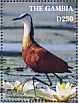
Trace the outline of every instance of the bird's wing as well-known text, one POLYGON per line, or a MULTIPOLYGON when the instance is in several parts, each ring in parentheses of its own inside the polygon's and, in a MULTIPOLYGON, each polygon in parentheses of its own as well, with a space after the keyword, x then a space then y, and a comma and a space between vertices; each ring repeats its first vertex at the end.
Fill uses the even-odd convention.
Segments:
POLYGON ((26 49, 25 56, 25 60, 24 60, 28 65, 32 70, 33 68, 33 71, 43 73, 61 73, 67 71, 68 67, 67 69, 68 66, 67 63, 63 60, 59 58, 53 54, 46 50, 46 49, 35 43, 31 45, 28 49, 27 51, 26 49))

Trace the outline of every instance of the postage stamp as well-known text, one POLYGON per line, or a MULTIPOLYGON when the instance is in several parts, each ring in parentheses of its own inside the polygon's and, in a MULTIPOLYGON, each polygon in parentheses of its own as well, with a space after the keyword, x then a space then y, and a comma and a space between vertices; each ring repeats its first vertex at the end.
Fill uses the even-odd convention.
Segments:
POLYGON ((78 100, 78 95, 77 97, 78 92, 77 79, 77 59, 78 61, 77 54, 77 29, 78 31, 77 24, 78 23, 77 16, 77 10, 78 12, 77 4, 77 0, 2 0, 0 3, 1 7, 0 9, 1 13, 0 15, 1 33, 1 42, 0 47, 1 45, 0 56, 0 98, 0 103, 43 103, 55 102, 58 103, 76 103, 78 100))

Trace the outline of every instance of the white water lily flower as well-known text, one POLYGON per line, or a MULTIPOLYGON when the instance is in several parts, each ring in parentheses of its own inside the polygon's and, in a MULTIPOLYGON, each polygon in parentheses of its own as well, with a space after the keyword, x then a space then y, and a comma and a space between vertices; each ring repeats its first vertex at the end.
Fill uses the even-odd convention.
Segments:
POLYGON ((25 83, 20 84, 19 80, 18 82, 17 80, 14 85, 14 89, 18 90, 16 91, 21 91, 25 92, 29 90, 34 89, 34 87, 36 88, 38 86, 39 82, 34 83, 34 86, 33 85, 33 81, 31 80, 29 81, 28 81, 25 83))
POLYGON ((11 85, 9 82, 5 82, 3 81, 1 82, 0 80, 0 88, 2 88, 6 90, 10 90, 13 89, 12 83, 11 85))
POLYGON ((33 81, 32 80, 27 82, 26 82, 23 87, 23 92, 26 92, 28 90, 34 89, 34 87, 36 88, 38 86, 39 82, 34 83, 34 86, 33 85, 33 81))
POLYGON ((77 91, 76 88, 78 89, 78 87, 78 86, 72 87, 72 86, 69 82, 65 85, 66 84, 61 84, 60 86, 60 83, 57 83, 56 87, 56 91, 55 91, 51 89, 47 86, 47 89, 40 89, 43 93, 48 95, 50 98, 50 99, 58 101, 66 101, 72 98, 76 97, 76 93, 78 93, 78 90, 77 91))
POLYGON ((17 81, 14 83, 14 87, 11 83, 2 81, 2 83, 0 80, 0 88, 3 88, 5 90, 9 90, 16 89, 20 83, 21 82, 17 81))
POLYGON ((17 80, 14 84, 13 89, 17 90, 17 88, 21 88, 20 82, 18 81, 17 80))
POLYGON ((21 91, 25 92, 31 89, 34 89, 34 87, 36 88, 38 86, 39 82, 34 83, 34 86, 33 85, 33 81, 31 80, 32 81, 28 81, 24 84, 23 82, 22 84, 18 81, 17 80, 14 84, 14 87, 11 83, 7 82, 2 81, 4 82, 1 83, 0 81, 0 88, 3 88, 5 90, 14 90, 21 91), (2 86, 1 87, 1 85, 2 85, 2 86))

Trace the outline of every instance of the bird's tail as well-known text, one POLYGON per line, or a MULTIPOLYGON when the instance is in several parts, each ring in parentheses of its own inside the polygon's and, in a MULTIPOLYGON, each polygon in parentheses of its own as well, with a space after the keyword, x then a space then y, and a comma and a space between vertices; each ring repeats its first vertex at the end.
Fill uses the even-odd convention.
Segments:
POLYGON ((73 67, 68 66, 69 69, 73 69, 73 67))
POLYGON ((68 73, 73 73, 69 70, 65 71, 68 73))
MULTIPOLYGON (((73 67, 68 66, 68 69, 73 69, 73 67)), ((68 70, 65 72, 71 73, 73 73, 69 70, 68 70)))

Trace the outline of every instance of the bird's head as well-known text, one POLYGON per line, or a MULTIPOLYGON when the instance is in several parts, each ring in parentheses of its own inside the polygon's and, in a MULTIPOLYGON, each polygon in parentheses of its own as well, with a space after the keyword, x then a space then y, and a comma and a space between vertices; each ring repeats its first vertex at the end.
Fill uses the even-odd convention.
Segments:
POLYGON ((24 23, 31 22, 32 18, 30 14, 26 13, 24 13, 19 16, 11 20, 14 21, 19 20, 23 22, 24 23))
POLYGON ((19 16, 11 20, 14 21, 19 20, 23 22, 24 24, 24 31, 25 29, 24 33, 27 34, 28 33, 29 34, 32 41, 34 41, 33 37, 34 35, 34 31, 32 19, 31 15, 27 13, 24 13, 19 16))

